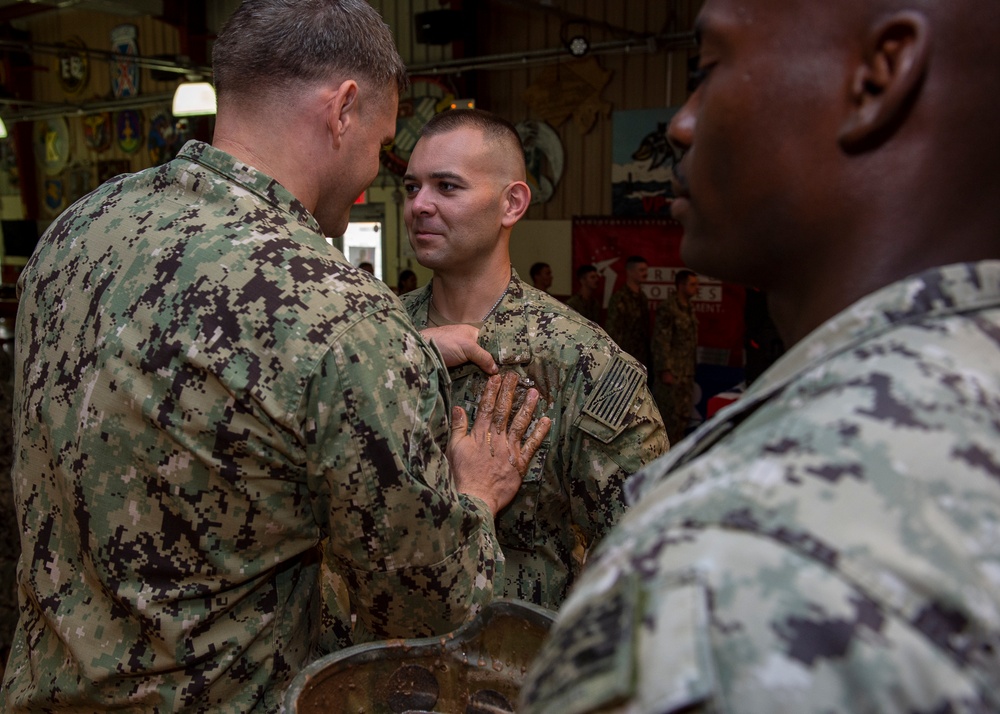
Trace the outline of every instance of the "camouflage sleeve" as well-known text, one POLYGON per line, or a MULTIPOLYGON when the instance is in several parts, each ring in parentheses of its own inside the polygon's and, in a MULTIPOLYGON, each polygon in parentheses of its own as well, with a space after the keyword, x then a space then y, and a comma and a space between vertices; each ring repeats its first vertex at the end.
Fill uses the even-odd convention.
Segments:
POLYGON ((627 509, 622 486, 629 476, 667 451, 669 447, 663 422, 646 382, 645 371, 632 357, 598 340, 588 349, 564 395, 568 409, 579 410, 571 426, 574 431, 566 441, 568 453, 564 454, 566 489, 570 495, 573 522, 586 538, 588 547, 600 540, 627 509))
POLYGON ((654 377, 658 382, 661 372, 666 371, 676 373, 672 358, 672 344, 675 325, 672 312, 667 306, 666 301, 662 301, 655 314, 653 333, 651 343, 653 366, 655 373, 654 377))
POLYGON ((448 429, 448 379, 432 348, 416 333, 401 309, 389 309, 367 317, 335 342, 313 378, 306 407, 310 428, 309 473, 318 522, 326 527, 328 557, 347 582, 352 608, 359 615, 356 636, 384 638, 425 636, 453 630, 488 601, 503 557, 496 541, 492 516, 482 503, 458 496, 445 457, 448 429))
POLYGON ((871 601, 863 591, 838 573, 780 543, 751 533, 718 529, 677 528, 637 543, 630 538, 590 563, 587 575, 560 610, 557 623, 532 667, 522 691, 522 711, 528 714, 573 714, 619 712, 658 714, 730 711, 753 712, 810 714, 862 711, 900 714, 919 711, 989 711, 967 678, 903 618, 871 601))

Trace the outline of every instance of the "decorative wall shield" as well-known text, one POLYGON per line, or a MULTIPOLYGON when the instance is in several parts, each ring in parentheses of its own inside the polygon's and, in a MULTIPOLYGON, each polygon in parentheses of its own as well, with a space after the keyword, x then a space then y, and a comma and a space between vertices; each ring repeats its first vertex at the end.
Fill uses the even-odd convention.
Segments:
POLYGON ((102 152, 110 148, 114 131, 111 112, 103 112, 84 116, 82 120, 83 125, 85 144, 91 149, 98 152, 102 152))
POLYGON ((115 120, 116 136, 118 145, 125 153, 133 153, 141 147, 143 142, 142 116, 138 110, 124 110, 117 113, 115 120))
POLYGON ((54 176, 62 172, 68 161, 70 153, 70 137, 67 123, 64 117, 37 121, 35 127, 35 147, 38 163, 42 165, 47 176, 54 176))
POLYGON ((113 29, 111 33, 111 51, 117 54, 112 59, 109 65, 110 69, 111 87, 115 98, 135 97, 139 92, 139 68, 134 60, 138 55, 137 38, 138 30, 135 25, 123 24, 113 29))
POLYGON ((56 215, 62 211, 65 206, 65 199, 64 182, 61 177, 50 177, 45 179, 44 184, 44 190, 43 203, 47 213, 50 215, 56 215))
POLYGON ((77 94, 87 85, 89 78, 89 63, 86 44, 77 36, 65 41, 65 49, 60 51, 57 58, 58 66, 58 76, 60 85, 67 94, 77 94))

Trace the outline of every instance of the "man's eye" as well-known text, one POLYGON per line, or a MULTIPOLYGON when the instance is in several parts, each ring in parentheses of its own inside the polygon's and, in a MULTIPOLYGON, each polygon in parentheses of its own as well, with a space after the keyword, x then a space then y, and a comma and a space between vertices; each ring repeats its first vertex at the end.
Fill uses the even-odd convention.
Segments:
POLYGON ((417 191, 419 187, 414 184, 404 184, 403 190, 406 194, 411 195, 417 191))
POLYGON ((688 77, 687 88, 689 93, 694 93, 707 77, 711 70, 711 65, 707 66, 701 66, 701 56, 696 56, 688 59, 688 77))
POLYGON ((689 93, 695 92, 708 76, 711 68, 705 67, 697 68, 689 72, 687 86, 689 93))

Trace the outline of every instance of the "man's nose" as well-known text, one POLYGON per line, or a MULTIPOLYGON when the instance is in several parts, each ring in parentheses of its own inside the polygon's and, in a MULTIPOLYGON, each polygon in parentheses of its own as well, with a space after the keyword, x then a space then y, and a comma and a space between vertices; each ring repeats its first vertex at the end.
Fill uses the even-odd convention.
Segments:
POLYGON ((683 155, 690 147, 693 141, 695 122, 694 98, 692 95, 672 118, 667 130, 667 138, 674 155, 674 163, 679 162, 683 155))
POLYGON ((409 193, 411 209, 415 214, 426 214, 433 211, 433 203, 430 199, 429 192, 422 188, 409 193))

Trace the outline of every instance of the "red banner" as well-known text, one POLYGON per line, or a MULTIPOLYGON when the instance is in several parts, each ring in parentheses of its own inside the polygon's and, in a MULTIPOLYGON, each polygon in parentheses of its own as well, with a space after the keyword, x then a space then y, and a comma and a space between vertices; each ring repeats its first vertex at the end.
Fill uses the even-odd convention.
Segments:
MULTIPOLYGON (((646 259, 649 266, 647 281, 643 286, 653 313, 658 305, 674 288, 674 274, 685 267, 680 257, 680 244, 683 233, 683 225, 671 219, 615 218, 573 218, 573 271, 583 264, 593 264, 603 278, 603 304, 606 309, 612 293, 623 286, 625 281, 625 261, 629 256, 638 255, 646 259)), ((699 274, 700 290, 693 302, 699 325, 699 363, 743 368, 743 349, 745 288, 726 283, 699 274)))

